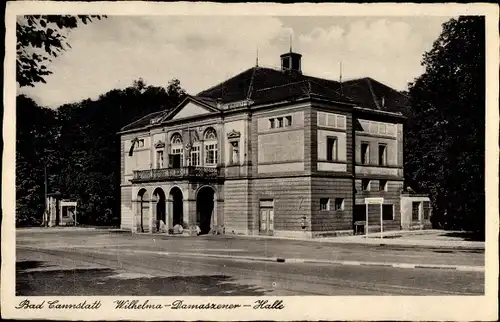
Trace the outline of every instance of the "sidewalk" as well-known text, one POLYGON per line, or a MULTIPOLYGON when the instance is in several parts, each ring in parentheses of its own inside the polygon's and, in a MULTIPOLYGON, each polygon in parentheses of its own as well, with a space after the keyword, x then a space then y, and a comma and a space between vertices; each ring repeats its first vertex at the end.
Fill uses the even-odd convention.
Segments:
POLYGON ((234 236, 236 238, 280 239, 297 240, 310 242, 340 244, 358 244, 381 245, 386 245, 416 248, 439 248, 458 249, 481 250, 485 250, 485 242, 479 241, 466 241, 459 238, 440 238, 434 235, 444 234, 444 231, 432 230, 420 230, 416 231, 391 231, 382 233, 382 239, 380 233, 369 234, 368 236, 362 235, 345 236, 337 237, 304 238, 303 239, 274 236, 246 236, 242 235, 234 236), (426 235, 430 238, 420 238, 416 236, 426 235))

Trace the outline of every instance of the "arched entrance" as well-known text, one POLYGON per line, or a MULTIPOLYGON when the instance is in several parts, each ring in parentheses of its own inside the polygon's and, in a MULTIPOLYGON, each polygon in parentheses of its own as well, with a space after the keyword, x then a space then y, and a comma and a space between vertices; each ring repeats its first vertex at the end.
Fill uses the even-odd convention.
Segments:
POLYGON ((138 193, 138 210, 139 214, 137 217, 137 225, 139 232, 145 232, 145 223, 147 223, 148 222, 146 217, 149 215, 149 196, 146 189, 142 188, 138 193))
POLYGON ((172 224, 173 226, 178 225, 182 225, 183 223, 183 195, 181 189, 177 187, 173 187, 170 191, 169 198, 172 202, 172 224))
POLYGON ((214 202, 215 192, 213 188, 208 186, 205 186, 200 189, 197 194, 196 202, 197 216, 197 224, 200 229, 200 234, 208 234, 213 227, 214 213, 214 202))
POLYGON ((160 231, 161 223, 162 221, 165 226, 167 224, 166 219, 166 197, 164 191, 160 188, 156 188, 153 194, 156 201, 156 205, 155 209, 156 213, 155 219, 156 217, 156 232, 160 231))

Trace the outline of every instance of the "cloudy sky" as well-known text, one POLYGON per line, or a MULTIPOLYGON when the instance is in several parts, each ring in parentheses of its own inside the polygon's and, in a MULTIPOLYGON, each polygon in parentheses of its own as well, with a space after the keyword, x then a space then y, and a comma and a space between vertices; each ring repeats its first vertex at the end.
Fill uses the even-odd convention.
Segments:
POLYGON ((150 85, 166 86, 171 79, 178 78, 188 93, 194 94, 255 65, 257 46, 259 53, 259 65, 269 67, 280 67, 279 55, 289 50, 290 35, 293 35, 293 50, 302 54, 302 69, 305 74, 338 80, 340 60, 343 65, 343 79, 369 76, 400 90, 406 89, 408 83, 423 72, 420 62, 423 53, 431 48, 433 42, 441 32, 441 24, 451 17, 337 17, 223 16, 109 16, 103 20, 79 27, 69 33, 68 40, 72 48, 53 61, 49 67, 53 74, 46 78, 47 84, 38 84, 33 88, 23 88, 19 91, 30 96, 43 106, 53 107, 87 98, 93 98, 114 88, 125 88, 141 76, 150 85))

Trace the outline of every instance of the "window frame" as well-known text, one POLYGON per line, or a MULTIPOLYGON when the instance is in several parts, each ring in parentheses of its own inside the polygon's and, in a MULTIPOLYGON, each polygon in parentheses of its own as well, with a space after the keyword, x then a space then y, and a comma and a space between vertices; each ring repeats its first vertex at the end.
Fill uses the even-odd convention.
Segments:
POLYGON ((361 161, 360 159, 361 164, 366 165, 370 164, 370 143, 365 141, 362 141, 360 147, 361 151, 360 156, 361 161), (363 151, 363 146, 365 146, 367 147, 365 151, 365 156, 364 158, 363 151))
POLYGON ((190 154, 190 166, 197 167, 201 166, 200 158, 201 154, 201 146, 199 145, 194 145, 191 147, 190 154), (193 160, 197 160, 196 164, 193 164, 193 160), (196 157, 193 157, 194 156, 196 157))
POLYGON ((278 117, 276 118, 277 122, 276 128, 283 128, 284 126, 283 117, 278 117))
POLYGON ((338 137, 334 136, 326 136, 326 160, 329 161, 338 161, 338 137), (329 144, 330 140, 333 140, 333 144, 331 152, 329 144))
POLYGON ((388 165, 387 162, 388 158, 387 157, 387 151, 388 147, 386 143, 378 143, 378 165, 382 166, 386 166, 388 165), (381 149, 382 148, 383 148, 383 152, 382 156, 380 155, 381 149))
POLYGON ((218 151, 217 142, 214 141, 205 143, 205 165, 208 166, 216 166, 218 162, 218 151), (208 159, 210 158, 211 160, 208 159), (213 162, 208 162, 211 161, 213 162))
POLYGON ((422 219, 420 219, 421 216, 420 211, 421 201, 412 201, 412 212, 411 221, 414 222, 418 222, 422 219), (415 208, 414 205, 418 205, 417 210, 417 217, 415 220, 414 216, 415 212, 414 213, 415 208))
POLYGON ((163 149, 157 149, 156 152, 155 156, 156 158, 156 167, 157 169, 161 169, 164 168, 164 153, 163 149), (161 164, 160 165, 160 161, 161 159, 161 164), (160 157, 161 155, 161 158, 160 157))

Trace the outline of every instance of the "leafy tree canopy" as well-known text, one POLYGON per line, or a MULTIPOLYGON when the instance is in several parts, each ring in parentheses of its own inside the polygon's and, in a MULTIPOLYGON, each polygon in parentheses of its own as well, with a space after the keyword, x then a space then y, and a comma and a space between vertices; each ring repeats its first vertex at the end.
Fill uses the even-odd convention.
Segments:
POLYGON ((45 83, 44 77, 53 73, 47 68, 47 63, 51 61, 53 57, 57 57, 60 53, 70 47, 67 41, 67 31, 78 27, 81 23, 86 24, 94 19, 100 19, 103 17, 94 15, 90 16, 84 15, 73 16, 65 15, 27 15, 23 16, 19 16, 16 23, 16 32, 17 42, 16 46, 17 54, 16 64, 17 72, 17 82, 21 87, 28 86, 34 86, 35 83, 41 82, 45 83))
POLYGON ((483 17, 469 17, 463 16, 445 23, 441 34, 429 52, 425 53, 422 62, 426 72, 409 86, 411 106, 405 131, 405 165, 406 181, 413 186, 430 193, 435 211, 434 221, 437 226, 448 228, 484 231, 484 186, 485 98, 485 29, 483 17))
POLYGON ((119 132, 122 127, 149 113, 173 108, 184 98, 185 92, 175 78, 165 87, 147 85, 144 80, 138 79, 130 86, 124 89, 114 89, 102 95, 96 100, 87 99, 76 103, 62 105, 56 111, 40 107, 32 100, 24 96, 18 96, 17 101, 18 120, 16 153, 17 221, 18 225, 29 225, 40 223, 43 214, 44 182, 44 167, 47 167, 49 193, 58 192, 64 198, 75 198, 78 202, 79 222, 83 224, 115 224, 119 223, 120 199, 120 184, 121 150, 119 132))

